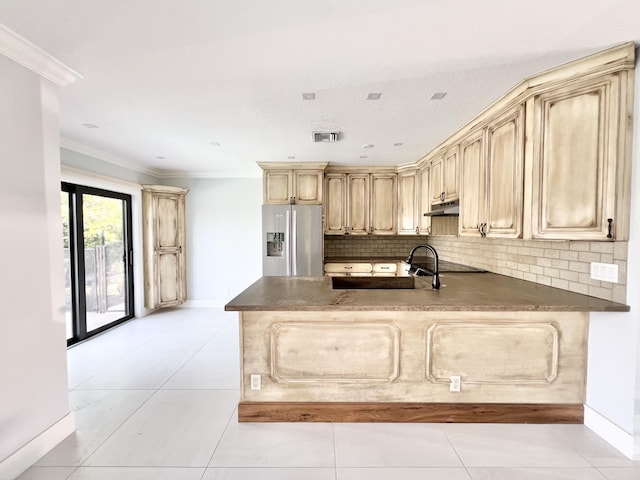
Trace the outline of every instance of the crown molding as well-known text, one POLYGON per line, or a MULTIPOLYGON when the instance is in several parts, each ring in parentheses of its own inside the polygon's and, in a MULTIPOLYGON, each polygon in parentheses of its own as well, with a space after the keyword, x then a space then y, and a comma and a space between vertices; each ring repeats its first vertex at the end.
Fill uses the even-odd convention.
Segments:
POLYGON ((68 67, 58 60, 13 31, 0 24, 0 54, 4 55, 17 63, 29 69, 59 86, 65 86, 73 83, 77 80, 83 78, 80 74, 68 67))
POLYGON ((162 175, 162 171, 146 168, 117 156, 79 142, 63 137, 60 138, 60 147, 74 152, 89 156, 102 161, 133 171, 154 177, 159 179, 162 175))
POLYGON ((262 171, 258 170, 249 174, 245 172, 221 173, 208 171, 194 172, 188 172, 172 170, 159 171, 158 176, 159 179, 218 179, 222 178, 226 179, 233 178, 262 178, 262 171))

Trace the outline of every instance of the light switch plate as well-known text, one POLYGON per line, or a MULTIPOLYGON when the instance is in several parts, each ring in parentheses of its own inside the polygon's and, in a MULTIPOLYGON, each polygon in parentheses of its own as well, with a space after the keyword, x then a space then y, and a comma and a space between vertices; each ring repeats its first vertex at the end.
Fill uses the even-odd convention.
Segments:
POLYGON ((591 262, 590 267, 590 273, 591 279, 603 281, 613 283, 618 283, 618 265, 614 264, 591 262))

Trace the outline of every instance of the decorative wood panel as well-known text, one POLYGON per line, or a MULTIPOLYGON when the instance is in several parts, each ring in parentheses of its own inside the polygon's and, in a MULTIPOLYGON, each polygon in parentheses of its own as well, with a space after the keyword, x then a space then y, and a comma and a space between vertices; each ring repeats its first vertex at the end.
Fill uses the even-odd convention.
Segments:
POLYGON ((426 373, 429 381, 449 383, 449 376, 459 375, 463 384, 527 384, 552 383, 558 375, 559 345, 557 328, 551 324, 533 323, 493 324, 437 323, 427 329, 426 373))
POLYGON ((159 303, 163 306, 168 306, 182 303, 181 282, 178 281, 181 277, 180 258, 180 254, 176 252, 159 252, 157 255, 158 273, 157 282, 159 286, 159 303))
POLYGON ((270 332, 270 375, 278 383, 303 382, 332 383, 336 382, 359 383, 391 383, 399 376, 400 348, 400 330, 392 323, 351 323, 339 322, 329 323, 307 322, 273 323, 270 332))

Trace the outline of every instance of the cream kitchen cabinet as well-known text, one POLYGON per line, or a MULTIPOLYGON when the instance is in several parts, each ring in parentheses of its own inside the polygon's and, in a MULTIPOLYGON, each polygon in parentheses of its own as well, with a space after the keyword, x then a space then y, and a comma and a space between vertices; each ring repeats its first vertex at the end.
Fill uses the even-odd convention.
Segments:
POLYGON ((624 186, 628 182, 625 161, 628 151, 631 102, 630 72, 624 71, 587 79, 577 80, 558 88, 537 95, 529 104, 532 108, 533 128, 531 237, 542 239, 625 240, 628 234, 628 192, 624 186))
POLYGON ((459 196, 459 169, 458 148, 457 145, 445 151, 442 155, 435 158, 431 163, 430 190, 431 201, 432 205, 439 204, 456 200, 459 196))
POLYGON ((460 196, 461 198, 459 228, 460 235, 518 238, 522 236, 523 194, 523 173, 524 139, 523 106, 518 106, 489 121, 486 127, 469 135, 460 145, 462 178, 460 196))
POLYGON ((324 170, 327 164, 323 163, 297 164, 279 163, 257 163, 263 170, 263 180, 264 204, 323 204, 323 197, 324 170))
POLYGON ((419 207, 420 178, 418 170, 398 172, 398 234, 419 234, 419 207))
POLYGON ((185 302, 187 297, 185 249, 185 197, 188 191, 182 188, 154 185, 144 185, 142 189, 144 261, 144 279, 145 307, 152 309, 177 305, 185 302))
POLYGON ((327 173, 325 177, 325 189, 326 193, 324 206, 325 226, 325 234, 344 234, 365 235, 369 233, 369 174, 363 173, 348 174, 344 173, 327 173))
POLYGON ((397 173, 371 173, 371 199, 370 208, 371 216, 370 233, 377 235, 393 235, 397 233, 397 173))

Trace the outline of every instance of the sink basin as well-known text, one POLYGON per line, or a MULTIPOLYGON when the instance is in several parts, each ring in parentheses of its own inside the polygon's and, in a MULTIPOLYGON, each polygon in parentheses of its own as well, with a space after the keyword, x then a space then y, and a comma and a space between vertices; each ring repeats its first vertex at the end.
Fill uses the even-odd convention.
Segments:
POLYGON ((332 288, 335 289, 415 289, 415 278, 410 276, 406 277, 332 277, 332 288))

